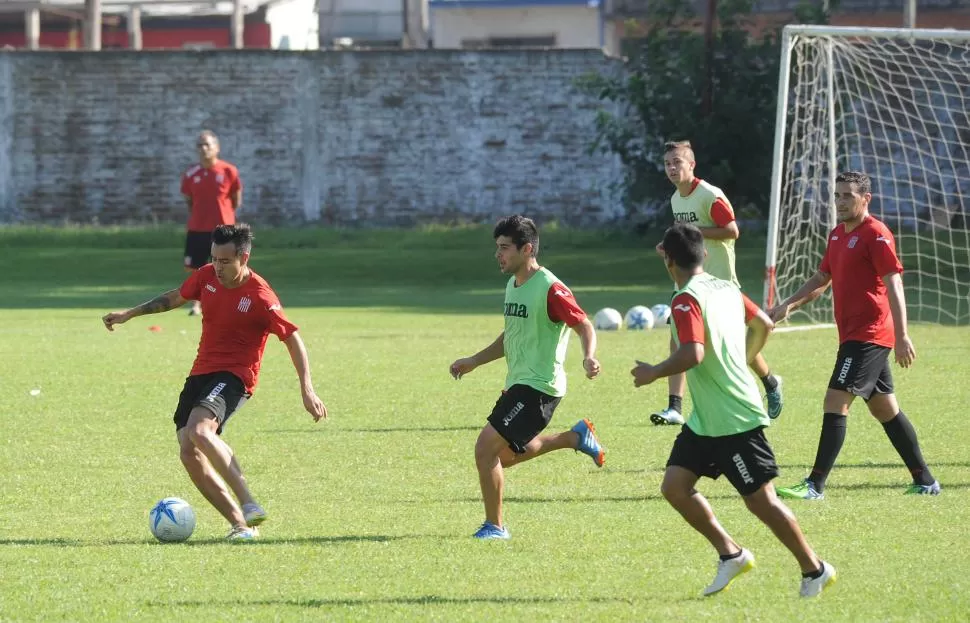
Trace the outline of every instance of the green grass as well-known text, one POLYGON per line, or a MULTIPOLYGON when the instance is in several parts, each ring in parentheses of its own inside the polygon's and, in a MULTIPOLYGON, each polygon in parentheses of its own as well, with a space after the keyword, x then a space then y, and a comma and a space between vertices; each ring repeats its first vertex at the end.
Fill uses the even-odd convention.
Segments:
MULTIPOLYGON (((501 329, 500 306, 504 279, 495 268, 486 229, 408 232, 265 232, 252 264, 274 283, 308 343, 316 384, 333 417, 315 425, 301 407, 294 373, 282 346, 270 340, 258 393, 227 427, 226 438, 237 452, 255 493, 271 514, 260 542, 237 546, 222 542, 227 526, 192 487, 178 461, 171 414, 198 343, 199 322, 180 311, 135 320, 109 335, 99 323, 102 312, 136 303, 180 281, 178 231, 1 230, 0 413, 0 620, 166 620, 170 621, 319 620, 887 621, 962 620, 970 610, 970 502, 970 433, 966 421, 969 340, 966 327, 913 326, 919 360, 912 370, 894 370, 902 405, 918 429, 927 459, 945 489, 937 499, 903 497, 908 477, 879 425, 856 405, 847 442, 823 503, 792 505, 811 543, 840 570, 840 582, 815 603, 798 600, 798 571, 791 557, 746 510, 727 482, 700 482, 726 529, 758 556, 758 568, 716 599, 697 596, 714 574, 714 553, 659 496, 658 486, 675 430, 652 427, 645 416, 666 401, 663 383, 635 391, 628 374, 634 358, 660 359, 668 348, 666 331, 600 334, 604 376, 592 382, 583 380, 575 341, 569 356, 570 389, 550 427, 560 431, 586 415, 594 420, 609 451, 601 471, 585 456, 560 451, 508 471, 506 517, 514 538, 509 543, 479 543, 468 536, 483 519, 472 453, 475 438, 501 387, 505 367, 499 361, 455 383, 447 374, 448 363, 487 344, 501 329), (152 503, 169 494, 189 499, 199 516, 196 532, 186 545, 155 544, 146 527, 152 503)), ((543 261, 572 285, 585 308, 661 303, 671 289, 647 242, 619 235, 554 230, 544 240, 543 261)), ((787 485, 804 476, 814 456, 824 391, 837 342, 833 330, 774 334, 765 355, 786 381, 786 412, 769 431, 787 485)), ((740 260, 747 283, 757 287, 761 252, 750 240, 740 260)))

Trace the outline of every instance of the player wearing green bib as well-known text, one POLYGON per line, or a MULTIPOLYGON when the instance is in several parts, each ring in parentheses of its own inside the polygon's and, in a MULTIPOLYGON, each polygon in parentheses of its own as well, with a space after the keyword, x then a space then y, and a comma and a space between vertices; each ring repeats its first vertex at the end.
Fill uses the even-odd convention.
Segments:
POLYGON ((737 576, 754 568, 754 555, 738 545, 719 523, 706 499, 694 488, 701 476, 717 479, 723 473, 743 498, 748 509, 761 520, 794 555, 802 571, 800 595, 812 598, 836 580, 835 568, 819 559, 806 541, 793 514, 776 496, 772 481, 779 474, 773 453, 762 430, 771 422, 763 408, 755 381, 747 366, 765 344, 773 322, 732 283, 704 273, 704 240, 702 232, 691 224, 677 223, 666 231, 663 243, 665 264, 678 289, 671 303, 676 349, 668 359, 655 365, 639 362, 632 372, 636 388, 661 378, 685 373, 695 409, 673 445, 661 486, 662 494, 693 528, 707 538, 720 557, 715 578, 702 594, 710 596, 726 589, 737 576))
MULTIPOLYGON (((739 238, 740 233, 731 204, 722 190, 694 176, 695 157, 689 141, 670 142, 665 145, 664 166, 669 180, 677 187, 671 198, 671 206, 675 222, 689 223, 695 226, 702 232, 706 254, 703 267, 707 273, 740 286, 735 271, 735 240, 739 238)), ((769 418, 775 419, 780 415, 783 407, 782 379, 772 374, 761 353, 750 364, 765 387, 769 418)), ((668 407, 651 415, 651 421, 658 425, 683 423, 682 400, 685 389, 685 381, 682 373, 668 378, 668 407)), ((672 339, 670 347, 672 353, 676 346, 672 339)), ((658 244, 657 250, 662 256, 662 250, 658 244)))
POLYGON ((504 331, 493 343, 473 356, 456 360, 449 371, 456 380, 487 362, 506 357, 507 373, 503 391, 477 440, 475 454, 485 510, 485 521, 474 536, 481 539, 508 539, 511 535, 502 522, 502 497, 504 485, 504 469, 554 450, 573 449, 590 456, 599 468, 605 463, 605 453, 588 418, 581 420, 570 430, 553 435, 539 435, 549 423, 555 409, 566 392, 566 376, 563 368, 570 328, 579 335, 582 344, 585 375, 591 379, 599 375, 600 365, 595 357, 596 337, 593 326, 567 287, 548 270, 539 265, 536 258, 539 246, 538 230, 533 220, 515 214, 498 222, 493 233, 497 248, 496 257, 502 272, 511 275, 506 287, 504 307, 504 331))

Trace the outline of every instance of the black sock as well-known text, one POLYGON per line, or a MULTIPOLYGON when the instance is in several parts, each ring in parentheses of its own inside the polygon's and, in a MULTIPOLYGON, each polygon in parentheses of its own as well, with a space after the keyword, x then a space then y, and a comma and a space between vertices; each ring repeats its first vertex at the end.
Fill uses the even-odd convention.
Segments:
POLYGON ((815 485, 815 490, 821 493, 824 488, 827 477, 834 465, 845 439, 847 423, 847 416, 835 413, 824 413, 823 424, 814 465, 809 478, 815 485))
POLYGON ((770 371, 763 377, 760 378, 765 388, 766 392, 772 392, 777 388, 778 384, 777 380, 770 371))
POLYGON ((824 562, 820 561, 820 565, 817 571, 802 574, 802 578, 816 579, 820 577, 824 572, 825 567, 824 562))
POLYGON ((723 561, 731 560, 741 556, 743 550, 738 549, 740 550, 739 551, 733 554, 724 555, 720 555, 720 560, 723 561))
POLYGON ((669 409, 677 411, 678 413, 682 413, 682 397, 672 394, 668 396, 668 407, 669 409))
POLYGON ((915 430, 904 413, 901 411, 891 420, 882 424, 887 435, 908 469, 911 473, 915 484, 924 485, 931 485, 935 480, 924 460, 919 446, 915 430))

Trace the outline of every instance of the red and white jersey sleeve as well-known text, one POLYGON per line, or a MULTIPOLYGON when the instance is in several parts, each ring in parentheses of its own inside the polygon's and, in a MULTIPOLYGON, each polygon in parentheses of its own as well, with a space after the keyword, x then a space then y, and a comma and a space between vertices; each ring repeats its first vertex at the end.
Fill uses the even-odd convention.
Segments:
POLYGON ((671 303, 671 317, 673 326, 677 334, 679 344, 692 343, 705 344, 705 330, 702 312, 697 300, 689 294, 685 292, 676 296, 671 303))
POLYGON ((586 317, 585 312, 579 305, 571 291, 561 282, 557 282, 549 287, 547 298, 547 310, 548 316, 552 322, 564 322, 567 326, 572 327, 583 321, 586 317))

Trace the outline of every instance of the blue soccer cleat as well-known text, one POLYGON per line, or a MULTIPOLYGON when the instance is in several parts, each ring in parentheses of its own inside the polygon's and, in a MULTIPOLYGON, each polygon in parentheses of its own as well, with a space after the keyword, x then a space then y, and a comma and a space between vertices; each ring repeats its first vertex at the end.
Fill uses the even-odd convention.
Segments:
POLYGON ((605 463, 605 450, 600 443, 596 435, 595 428, 592 422, 588 419, 583 419, 573 426, 571 430, 579 435, 579 441, 576 450, 590 456, 598 467, 602 467, 605 463))
POLYGON ((487 521, 485 521, 473 536, 474 538, 484 540, 507 540, 511 538, 510 533, 507 528, 497 526, 487 521))

